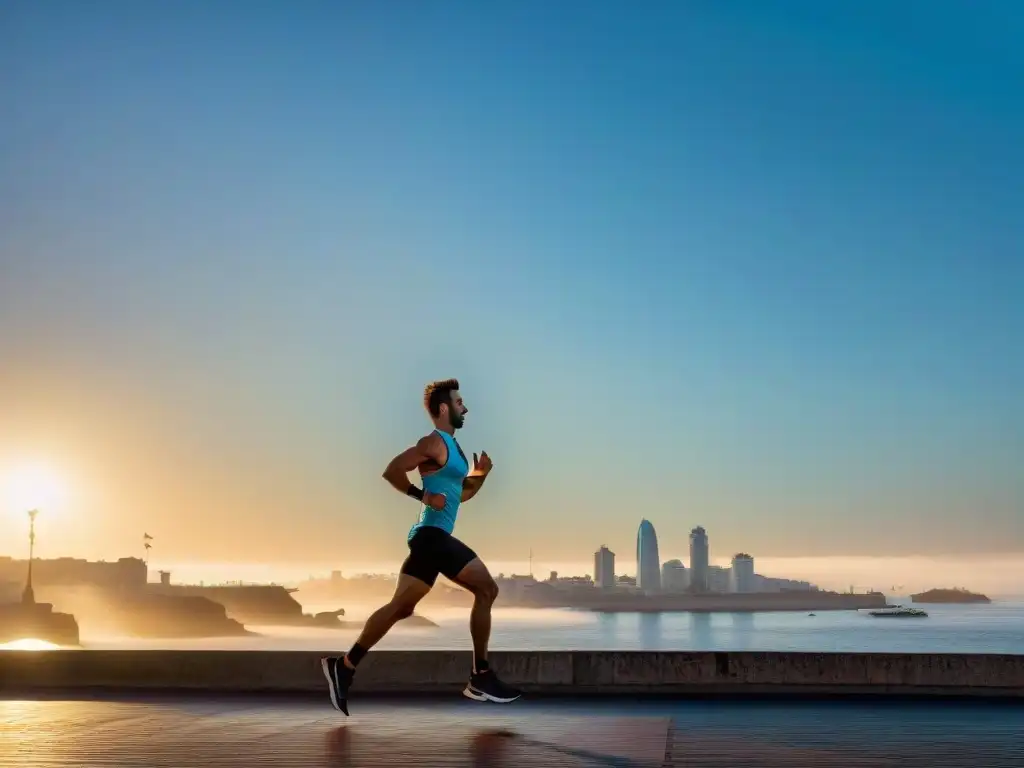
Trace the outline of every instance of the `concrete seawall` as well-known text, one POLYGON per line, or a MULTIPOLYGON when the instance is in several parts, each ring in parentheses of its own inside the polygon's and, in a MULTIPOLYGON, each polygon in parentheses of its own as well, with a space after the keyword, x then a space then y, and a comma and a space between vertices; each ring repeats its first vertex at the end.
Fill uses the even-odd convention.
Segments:
MULTIPOLYGON (((1024 655, 797 653, 741 652, 688 652, 556 651, 492 653, 492 664, 504 678, 533 695, 774 695, 840 696, 849 695, 988 696, 1024 698, 1024 655)), ((325 691, 317 652, 206 651, 4 651, 0 653, 0 693, 90 690, 312 693, 325 691)), ((388 694, 453 693, 465 685, 471 655, 465 651, 381 651, 373 653, 362 663, 353 691, 388 694)))

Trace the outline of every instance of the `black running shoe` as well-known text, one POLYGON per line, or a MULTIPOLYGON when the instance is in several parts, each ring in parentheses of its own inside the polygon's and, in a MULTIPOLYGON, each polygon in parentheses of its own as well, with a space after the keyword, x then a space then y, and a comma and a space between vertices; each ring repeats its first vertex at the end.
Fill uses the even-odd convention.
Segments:
POLYGON ((468 698, 478 701, 486 701, 498 703, 510 703, 520 698, 522 692, 502 682, 491 669, 483 672, 471 674, 469 683, 462 693, 468 698))
POLYGON ((346 666, 342 657, 325 657, 321 659, 323 673, 328 683, 331 702, 334 708, 348 716, 347 697, 348 691, 354 678, 354 670, 346 666))

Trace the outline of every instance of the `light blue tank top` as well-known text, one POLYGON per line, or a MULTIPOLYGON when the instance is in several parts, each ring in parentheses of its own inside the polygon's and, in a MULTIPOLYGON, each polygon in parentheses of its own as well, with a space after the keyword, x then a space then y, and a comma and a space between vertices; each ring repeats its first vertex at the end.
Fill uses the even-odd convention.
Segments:
POLYGON ((464 481, 469 471, 468 461, 463 454, 453 436, 441 430, 436 430, 447 446, 447 462, 438 472, 422 477, 424 491, 445 494, 446 502, 444 509, 436 510, 425 505, 416 524, 410 529, 409 536, 410 541, 418 530, 425 527, 437 527, 449 533, 453 533, 460 504, 464 481))

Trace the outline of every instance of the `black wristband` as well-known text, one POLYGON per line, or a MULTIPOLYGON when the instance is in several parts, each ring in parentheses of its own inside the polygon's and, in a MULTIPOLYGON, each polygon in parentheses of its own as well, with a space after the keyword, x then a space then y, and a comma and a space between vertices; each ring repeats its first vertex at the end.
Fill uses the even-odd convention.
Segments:
POLYGON ((411 484, 406 491, 406 494, 411 497, 420 501, 423 501, 424 492, 423 490, 411 484))

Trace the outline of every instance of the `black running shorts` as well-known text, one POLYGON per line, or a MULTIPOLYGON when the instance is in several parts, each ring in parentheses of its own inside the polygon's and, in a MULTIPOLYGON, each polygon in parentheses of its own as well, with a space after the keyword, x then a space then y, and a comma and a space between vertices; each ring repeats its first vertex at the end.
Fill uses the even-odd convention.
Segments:
POLYGON ((420 529, 415 533, 409 542, 410 553, 402 565, 400 572, 413 577, 431 586, 435 584, 438 573, 453 581, 466 565, 477 557, 476 553, 461 541, 440 528, 428 526, 420 529))

